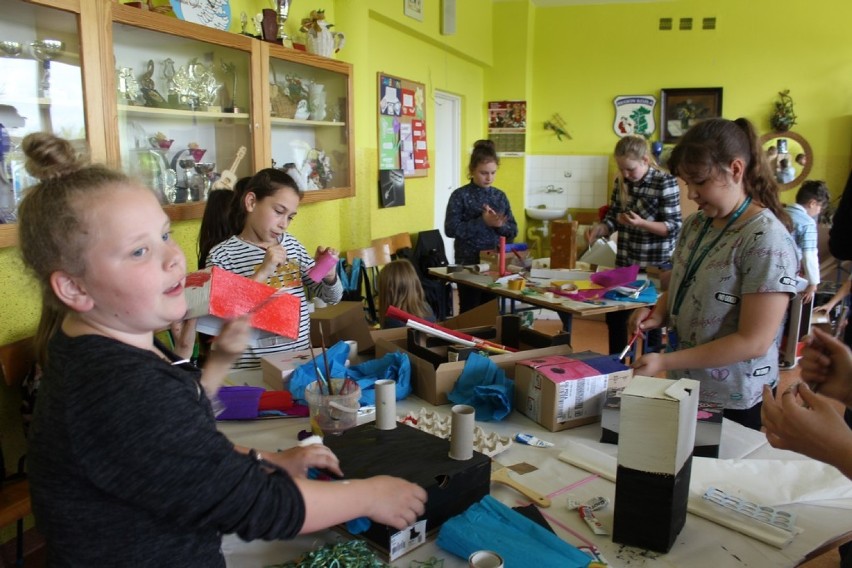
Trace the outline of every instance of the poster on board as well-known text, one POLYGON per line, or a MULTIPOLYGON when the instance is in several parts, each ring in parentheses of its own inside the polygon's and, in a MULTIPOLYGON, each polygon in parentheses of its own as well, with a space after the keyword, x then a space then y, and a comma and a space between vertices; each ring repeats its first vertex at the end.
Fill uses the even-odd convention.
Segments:
POLYGON ((498 156, 517 157, 523 156, 525 152, 526 101, 513 100, 515 101, 492 101, 488 103, 489 119, 489 139, 494 143, 498 156))
POLYGON ((426 91, 425 84, 407 80, 380 72, 378 76, 378 128, 379 170, 401 170, 405 177, 424 177, 428 174, 429 164, 426 131, 425 97, 426 91))

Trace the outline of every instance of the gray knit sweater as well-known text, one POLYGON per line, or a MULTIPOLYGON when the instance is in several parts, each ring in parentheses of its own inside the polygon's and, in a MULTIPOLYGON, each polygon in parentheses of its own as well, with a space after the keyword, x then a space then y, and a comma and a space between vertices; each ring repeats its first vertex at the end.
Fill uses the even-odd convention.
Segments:
POLYGON ((294 482, 284 474, 266 475, 253 460, 234 451, 233 444, 217 431, 211 407, 198 383, 199 371, 168 364, 153 354, 105 337, 89 336, 70 338, 60 332, 50 342, 49 359, 35 411, 28 454, 31 490, 37 526, 47 539, 49 566, 153 566, 208 567, 225 566, 219 545, 221 533, 236 533, 245 540, 295 537, 304 522, 304 502, 294 482))

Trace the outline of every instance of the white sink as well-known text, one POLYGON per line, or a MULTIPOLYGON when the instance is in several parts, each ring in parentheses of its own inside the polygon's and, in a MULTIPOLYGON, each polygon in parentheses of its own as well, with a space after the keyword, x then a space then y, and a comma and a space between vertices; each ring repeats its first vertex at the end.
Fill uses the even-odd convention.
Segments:
POLYGON ((526 208, 525 211, 527 216, 533 219, 541 221, 550 221, 565 218, 567 213, 567 208, 526 208))

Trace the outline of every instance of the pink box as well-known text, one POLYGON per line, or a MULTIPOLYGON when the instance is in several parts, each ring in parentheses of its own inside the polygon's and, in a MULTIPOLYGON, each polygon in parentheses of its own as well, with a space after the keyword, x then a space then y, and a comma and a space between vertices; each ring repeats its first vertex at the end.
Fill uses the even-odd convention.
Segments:
POLYGON ((224 321, 252 312, 250 322, 254 332, 252 339, 256 344, 262 344, 272 336, 279 336, 288 342, 298 338, 300 314, 300 299, 290 294, 282 293, 273 299, 268 299, 278 291, 269 286, 232 273, 217 267, 211 267, 189 274, 186 279, 186 297, 188 305, 188 318, 198 318, 197 328, 199 332, 214 335, 218 335, 224 321))
POLYGON ((517 410, 552 431, 558 431, 599 421, 606 394, 608 376, 581 361, 562 356, 550 356, 519 361, 515 369, 515 405, 517 410))

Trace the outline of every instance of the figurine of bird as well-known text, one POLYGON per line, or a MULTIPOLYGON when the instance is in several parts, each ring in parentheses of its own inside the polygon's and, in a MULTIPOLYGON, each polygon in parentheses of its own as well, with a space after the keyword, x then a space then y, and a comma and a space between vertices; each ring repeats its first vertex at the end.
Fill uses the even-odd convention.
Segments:
POLYGON ((306 120, 309 118, 310 113, 309 109, 308 100, 303 99, 298 102, 296 110, 294 117, 295 119, 306 120))

